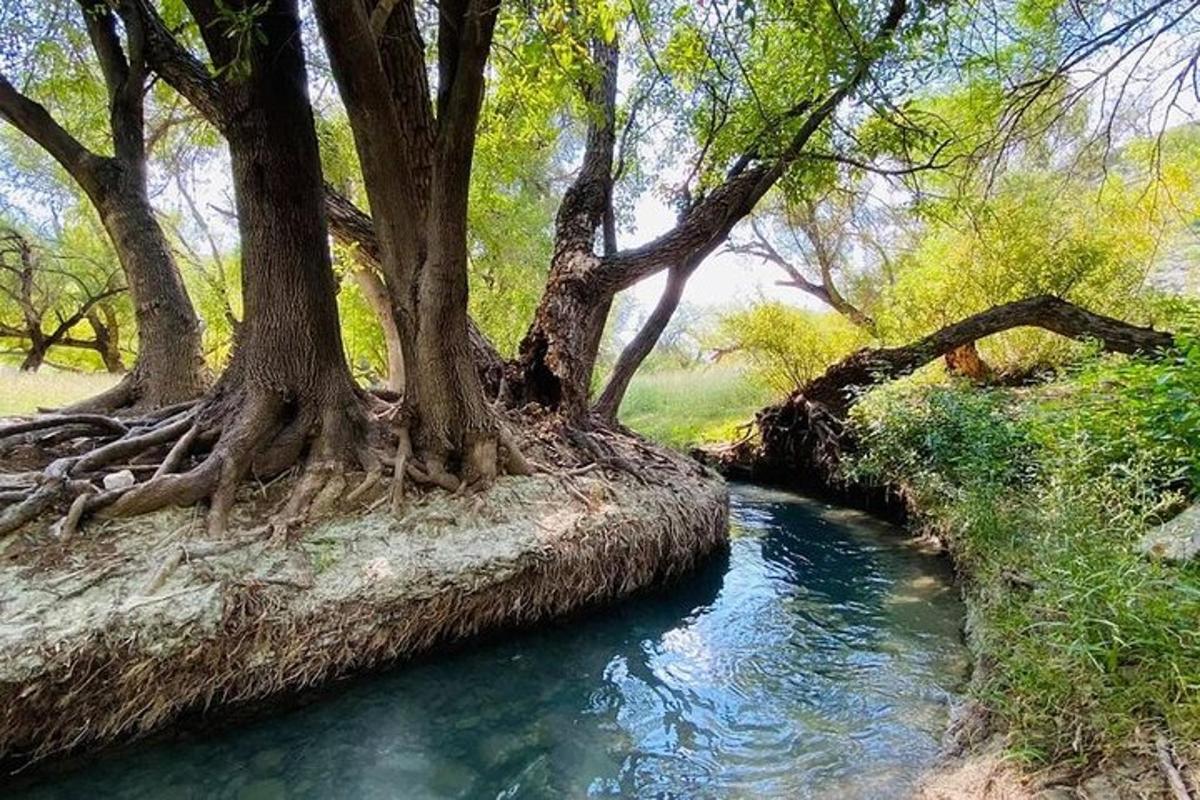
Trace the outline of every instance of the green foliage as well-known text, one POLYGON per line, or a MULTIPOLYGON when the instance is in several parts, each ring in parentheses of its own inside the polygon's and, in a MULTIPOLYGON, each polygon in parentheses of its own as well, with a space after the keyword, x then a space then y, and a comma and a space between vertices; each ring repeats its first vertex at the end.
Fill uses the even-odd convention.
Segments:
POLYGON ((838 314, 804 310, 777 302, 766 302, 731 312, 721 318, 715 340, 724 348, 734 348, 749 362, 753 379, 762 386, 776 393, 786 393, 820 374, 830 365, 867 343, 867 334, 838 314))
POLYGON ((1121 750, 1140 731, 1164 726, 1178 741, 1196 741, 1200 726, 1200 565, 1177 566, 1145 559, 1135 547, 1142 533, 1177 509, 1200 485, 1200 428, 1195 413, 1200 400, 1200 350, 1186 337, 1178 355, 1162 362, 1099 358, 1057 383, 1034 390, 980 390, 970 386, 897 386, 871 393, 856 409, 853 423, 863 445, 852 474, 905 485, 928 523, 947 536, 970 583, 975 639, 986 668, 973 688, 1011 729, 1015 751, 1034 762, 1092 758, 1121 750))

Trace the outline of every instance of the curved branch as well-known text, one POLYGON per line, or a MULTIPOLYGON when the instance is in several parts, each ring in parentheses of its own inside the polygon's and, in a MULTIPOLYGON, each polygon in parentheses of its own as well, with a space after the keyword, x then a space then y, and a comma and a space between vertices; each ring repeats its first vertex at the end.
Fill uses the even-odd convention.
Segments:
POLYGON ((1094 313, 1054 296, 1042 295, 997 306, 950 325, 907 345, 893 348, 871 348, 860 350, 827 369, 825 373, 796 390, 789 402, 801 397, 809 403, 820 403, 842 416, 852 403, 852 394, 855 389, 906 375, 958 348, 988 336, 1018 327, 1038 327, 1069 338, 1098 340, 1105 350, 1129 354, 1158 352, 1170 349, 1176 342, 1172 334, 1130 324, 1114 318, 1094 313))

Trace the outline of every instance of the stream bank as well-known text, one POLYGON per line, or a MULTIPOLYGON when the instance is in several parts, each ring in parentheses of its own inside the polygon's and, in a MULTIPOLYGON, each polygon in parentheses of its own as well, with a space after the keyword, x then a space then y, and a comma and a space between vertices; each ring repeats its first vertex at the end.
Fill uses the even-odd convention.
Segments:
POLYGON ((68 543, 55 540, 45 519, 7 540, 0 561, 0 759, 9 770, 56 755, 89 750, 163 729, 184 714, 217 715, 223 709, 281 696, 475 635, 556 617, 675 579, 727 544, 727 489, 720 477, 683 457, 620 434, 605 434, 608 451, 639 468, 637 473, 579 466, 582 457, 563 442, 532 444, 528 450, 556 469, 529 478, 505 477, 483 495, 432 493, 410 500, 399 515, 368 509, 309 524, 283 544, 245 532, 288 492, 282 482, 250 492, 239 506, 241 533, 219 541, 203 541, 201 516, 196 509, 179 509, 124 521, 94 521, 68 543))
POLYGON ((901 800, 909 796, 920 774, 936 758, 949 710, 963 684, 968 659, 960 636, 962 609, 947 561, 893 527, 863 514, 776 490, 733 483, 730 487, 731 545, 670 585, 590 613, 481 641, 337 685, 310 704, 183 740, 138 743, 69 772, 45 776, 12 800, 73 800, 83 795, 128 800, 231 800, 428 799, 510 797, 531 800, 592 797, 703 799, 833 797, 849 800, 901 800))

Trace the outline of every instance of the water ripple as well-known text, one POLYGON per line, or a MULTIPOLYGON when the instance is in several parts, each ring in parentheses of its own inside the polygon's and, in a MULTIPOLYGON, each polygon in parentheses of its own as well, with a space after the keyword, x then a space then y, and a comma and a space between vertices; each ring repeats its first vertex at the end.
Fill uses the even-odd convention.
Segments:
POLYGON ((965 660, 959 633, 962 614, 945 565, 906 546, 893 530, 865 518, 777 492, 741 486, 732 493, 732 552, 684 584, 598 615, 357 682, 309 707, 241 729, 189 743, 141 748, 31 789, 26 798, 505 798, 900 798, 935 751, 965 660))

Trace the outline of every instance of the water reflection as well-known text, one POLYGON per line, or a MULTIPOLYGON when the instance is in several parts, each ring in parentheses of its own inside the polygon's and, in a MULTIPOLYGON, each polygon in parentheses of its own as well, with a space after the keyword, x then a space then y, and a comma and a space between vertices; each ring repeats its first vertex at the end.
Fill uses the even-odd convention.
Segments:
POLYGON ((353 684, 312 706, 200 741, 149 747, 111 758, 31 790, 25 797, 254 798, 863 797, 900 797, 936 749, 950 692, 961 679, 960 608, 943 565, 864 519, 825 511, 818 505, 781 493, 743 486, 734 491, 732 551, 668 593, 631 602, 596 616, 521 635, 353 684))

